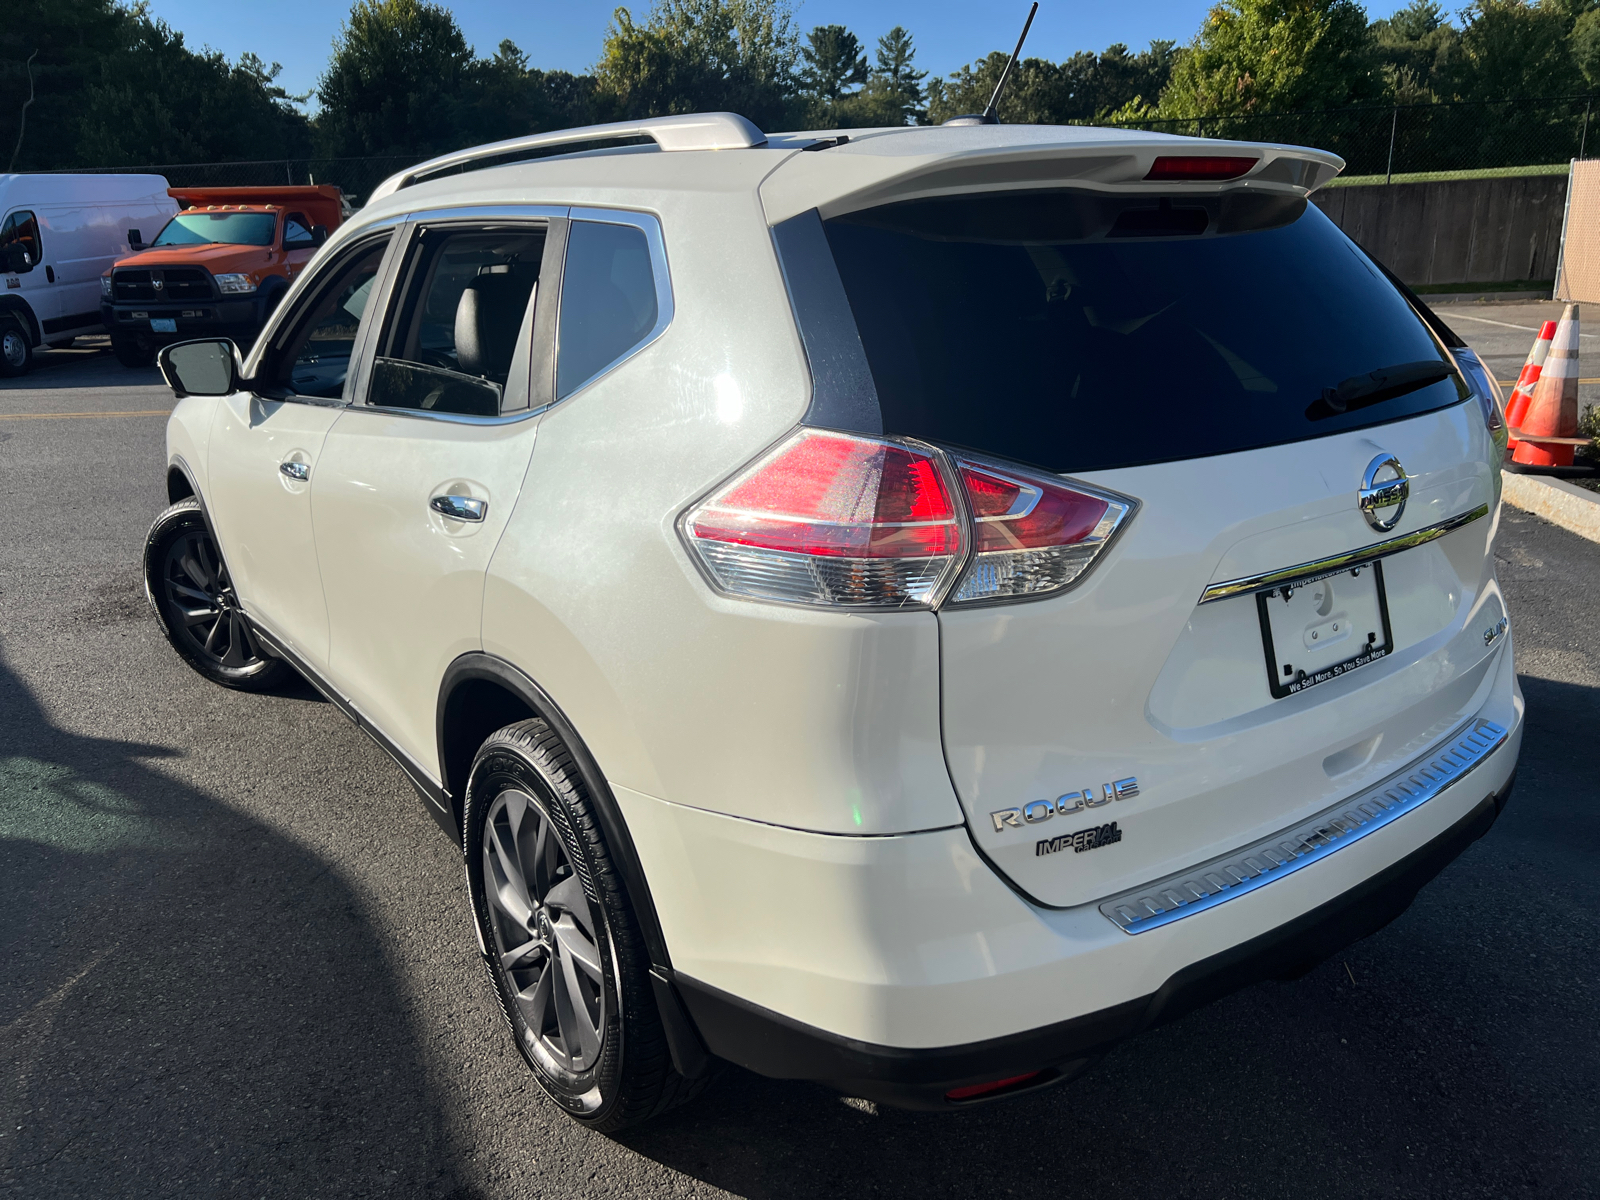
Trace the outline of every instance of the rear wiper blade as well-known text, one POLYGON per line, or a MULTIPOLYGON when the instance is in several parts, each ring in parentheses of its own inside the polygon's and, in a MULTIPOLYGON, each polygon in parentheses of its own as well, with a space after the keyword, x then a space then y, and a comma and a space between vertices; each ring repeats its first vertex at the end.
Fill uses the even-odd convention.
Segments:
POLYGON ((1305 411, 1306 419, 1315 421, 1335 416, 1408 393, 1449 378, 1454 374, 1453 368, 1440 359, 1398 364, 1347 378, 1334 387, 1325 388, 1320 398, 1313 402, 1305 411))

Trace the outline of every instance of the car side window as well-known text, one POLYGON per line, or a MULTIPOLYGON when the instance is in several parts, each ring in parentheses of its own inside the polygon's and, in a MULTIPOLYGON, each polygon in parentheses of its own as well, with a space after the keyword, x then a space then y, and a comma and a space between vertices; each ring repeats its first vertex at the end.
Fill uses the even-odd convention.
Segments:
POLYGON ((547 230, 542 226, 512 226, 499 230, 423 229, 413 243, 373 368, 366 402, 372 406, 482 416, 498 416, 518 345, 529 333, 547 230))
POLYGON ((0 229, 0 250, 19 243, 25 251, 30 265, 36 265, 42 260, 42 248, 40 242, 38 223, 34 213, 26 210, 19 210, 8 215, 0 229))
POLYGON ((575 219, 570 225, 561 294, 556 399, 565 398, 613 365, 653 333, 660 313, 649 243, 644 231, 636 226, 575 219))
POLYGON ((265 360, 261 374, 263 384, 302 396, 335 399, 342 397, 361 328, 370 318, 369 303, 390 238, 385 237, 364 243, 342 256, 313 284, 290 317, 288 337, 280 338, 275 351, 265 360))
POLYGON ((290 213, 285 219, 283 245, 285 249, 307 248, 315 244, 310 225, 302 213, 290 213))

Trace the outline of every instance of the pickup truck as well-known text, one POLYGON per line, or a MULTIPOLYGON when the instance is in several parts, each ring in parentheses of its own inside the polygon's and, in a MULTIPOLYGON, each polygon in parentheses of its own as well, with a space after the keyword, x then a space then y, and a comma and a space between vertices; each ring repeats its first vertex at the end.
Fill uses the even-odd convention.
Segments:
POLYGON ((350 211, 337 185, 271 187, 171 188, 168 194, 182 206, 150 244, 131 247, 138 252, 119 261, 101 277, 101 315, 117 358, 128 367, 149 366, 162 345, 207 336, 229 337, 246 349, 308 261, 350 211))

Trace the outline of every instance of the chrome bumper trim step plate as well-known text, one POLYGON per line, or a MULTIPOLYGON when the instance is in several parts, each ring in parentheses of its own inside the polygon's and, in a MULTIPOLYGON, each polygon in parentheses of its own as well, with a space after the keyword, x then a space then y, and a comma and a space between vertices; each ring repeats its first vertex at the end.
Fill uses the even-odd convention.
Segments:
POLYGON ((1218 859, 1104 901, 1098 907, 1107 918, 1130 935, 1142 933, 1207 910, 1272 883, 1330 855, 1407 814, 1461 780, 1507 740, 1507 729, 1482 718, 1473 721, 1438 750, 1373 788, 1332 807, 1312 819, 1218 859))

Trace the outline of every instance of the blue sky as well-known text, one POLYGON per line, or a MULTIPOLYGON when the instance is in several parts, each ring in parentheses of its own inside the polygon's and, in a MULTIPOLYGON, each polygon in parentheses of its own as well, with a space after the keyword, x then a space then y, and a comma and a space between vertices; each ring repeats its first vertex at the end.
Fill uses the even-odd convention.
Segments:
MULTIPOLYGON (((344 0, 152 0, 150 11, 183 33, 193 49, 208 45, 233 58, 248 50, 285 67, 280 80, 292 92, 312 91, 350 4, 344 0)), ((993 49, 1011 49, 1027 10, 1027 0, 981 0, 961 4, 946 0, 806 0, 795 5, 801 29, 828 23, 844 24, 870 45, 894 24, 903 24, 916 38, 918 66, 943 75, 993 49)), ((517 42, 537 67, 582 72, 594 62, 616 3, 612 0, 464 0, 451 6, 469 42, 485 56, 506 36, 517 42)), ((1207 0, 1142 0, 1138 4, 1043 0, 1025 52, 1058 61, 1081 49, 1099 50, 1119 41, 1138 51, 1154 38, 1188 42, 1210 6, 1207 0)), ((1401 5, 1393 0, 1379 0, 1368 9, 1371 17, 1385 16, 1401 5)), ((626 5, 640 18, 652 5, 648 1, 626 5)))

